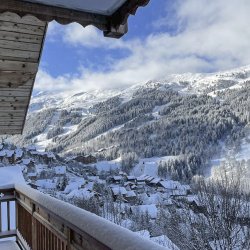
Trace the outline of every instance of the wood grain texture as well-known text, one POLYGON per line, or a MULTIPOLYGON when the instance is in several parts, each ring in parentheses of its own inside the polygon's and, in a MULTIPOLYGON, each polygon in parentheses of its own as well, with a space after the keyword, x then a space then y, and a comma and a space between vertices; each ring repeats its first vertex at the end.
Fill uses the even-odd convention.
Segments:
POLYGON ((47 25, 45 22, 39 21, 36 17, 29 16, 22 18, 14 13, 4 13, 0 15, 0 134, 18 134, 22 133, 32 91, 34 82, 38 68, 40 58, 47 25))

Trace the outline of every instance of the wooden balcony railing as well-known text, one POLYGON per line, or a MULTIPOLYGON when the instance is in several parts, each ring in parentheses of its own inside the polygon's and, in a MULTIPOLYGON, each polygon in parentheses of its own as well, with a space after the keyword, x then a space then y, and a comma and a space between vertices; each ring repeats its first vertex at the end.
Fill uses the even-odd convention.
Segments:
POLYGON ((144 239, 132 232, 84 210, 80 209, 62 201, 56 199, 32 189, 25 185, 16 185, 15 188, 7 189, 0 189, 1 198, 0 199, 0 238, 6 238, 15 237, 17 242, 21 249, 30 250, 78 250, 82 249, 91 250, 104 250, 108 249, 121 250, 138 250, 136 249, 151 250, 166 249, 148 240, 144 239))

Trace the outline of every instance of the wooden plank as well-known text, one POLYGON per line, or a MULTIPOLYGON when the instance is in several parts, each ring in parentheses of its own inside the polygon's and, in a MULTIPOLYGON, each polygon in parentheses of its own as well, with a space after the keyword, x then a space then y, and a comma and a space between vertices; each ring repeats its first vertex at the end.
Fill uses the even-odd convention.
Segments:
POLYGON ((0 128, 0 134, 3 135, 10 135, 21 134, 22 133, 22 129, 20 126, 18 129, 14 129, 8 128, 10 129, 4 129, 0 128))
POLYGON ((0 96, 2 97, 6 97, 10 96, 15 97, 28 97, 30 96, 30 92, 28 91, 24 91, 16 89, 12 90, 14 89, 4 90, 0 89, 0 96))
POLYGON ((0 48, 0 58, 2 59, 6 59, 16 61, 18 61, 18 59, 25 62, 38 62, 39 54, 39 52, 27 51, 12 49, 6 49, 2 48, 1 50, 0 48))
POLYGON ((15 32, 19 33, 26 34, 38 35, 43 36, 45 29, 45 25, 41 26, 31 25, 24 24, 16 22, 12 22, 0 21, 0 31, 6 31, 15 32))
POLYGON ((30 88, 32 88, 31 87, 30 83, 27 87, 27 85, 24 85, 29 81, 35 78, 35 76, 33 73, 17 71, 1 71, 0 69, 0 85, 1 91, 5 89, 3 88, 10 88, 14 86, 18 87, 19 85, 21 88, 21 85, 23 89, 30 88))
POLYGON ((6 31, 1 31, 0 34, 0 39, 5 40, 13 41, 26 42, 37 44, 41 44, 43 38, 42 36, 27 34, 22 33, 18 33, 6 31))
MULTIPOLYGON (((15 72, 11 73, 13 74, 7 73, 3 73, 3 77, 1 76, 0 81, 0 94, 5 92, 3 91, 6 91, 15 90, 21 92, 25 92, 31 89, 32 88, 35 76, 35 75, 29 73, 15 72), (2 79, 4 77, 6 81, 6 82, 2 79)), ((1 74, 1 72, 0 71, 0 76, 1 74)))
POLYGON ((0 106, 0 111, 1 109, 3 110, 7 110, 5 109, 9 110, 13 110, 26 109, 28 104, 27 102, 25 103, 13 105, 11 105, 7 103, 3 104, 5 105, 0 106))
POLYGON ((0 14, 0 20, 3 21, 17 22, 21 24, 36 25, 41 26, 45 25, 45 22, 41 21, 35 17, 33 16, 25 16, 21 18, 20 16, 14 13, 9 12, 5 12, 5 13, 0 14))
POLYGON ((10 118, 6 118, 6 119, 0 121, 0 125, 6 125, 8 122, 8 124, 15 123, 15 124, 18 123, 22 123, 23 121, 23 117, 21 117, 19 118, 14 120, 10 118))
POLYGON ((9 116, 4 117, 4 115, 1 120, 1 124, 8 123, 12 121, 13 121, 13 122, 18 121, 16 122, 21 121, 24 119, 24 115, 16 117, 14 115, 13 113, 13 117, 14 117, 16 118, 14 120, 10 118, 13 118, 9 116))
POLYGON ((16 61, 6 60, 0 60, 0 70, 3 71, 23 71, 31 73, 36 73, 38 69, 38 67, 37 63, 27 62, 16 61))
POLYGON ((13 81, 6 83, 8 82, 1 82, 0 80, 0 92, 2 88, 3 89, 6 89, 4 90, 11 89, 17 89, 28 90, 32 88, 32 86, 29 87, 27 86, 22 85, 25 83, 21 82, 13 82, 13 81))
POLYGON ((10 96, 4 97, 0 95, 0 101, 3 102, 16 102, 28 100, 27 97, 15 97, 17 96, 13 97, 8 97, 10 96))
MULTIPOLYGON (((13 130, 2 131, 1 129, 0 134, 3 135, 7 135, 11 136, 16 135, 21 135, 22 134, 22 130, 15 130, 11 131, 13 130)), ((1 238, 1 234, 0 236, 1 238)))
POLYGON ((15 102, 1 102, 0 100, 0 106, 5 107, 11 107, 22 106, 26 106, 24 105, 28 106, 27 105, 28 100, 23 100, 25 101, 15 102))
POLYGON ((32 16, 21 18, 18 15, 10 13, 0 14, 0 134, 20 134, 22 131, 33 86, 35 77, 38 69, 38 64, 40 59, 40 55, 44 40, 45 30, 47 26, 46 22, 42 22, 32 16))
POLYGON ((2 128, 6 126, 7 127, 11 127, 11 125, 13 125, 17 126, 18 128, 22 128, 23 122, 24 121, 21 121, 17 123, 16 122, 13 124, 12 123, 8 124, 0 124, 0 128, 2 128))
POLYGON ((3 126, 0 126, 0 134, 5 133, 7 133, 9 131, 18 131, 22 130, 22 125, 18 125, 15 127, 7 127, 7 128, 3 126))
MULTIPOLYGON (((19 83, 18 80, 14 80, 6 82, 1 82, 0 80, 0 91, 7 91, 11 90, 24 91, 29 91, 32 87, 34 85, 26 85, 27 81, 22 81, 22 79, 20 79, 19 83)), ((31 78, 32 80, 35 78, 31 78)))
POLYGON ((19 50, 29 51, 38 52, 40 51, 40 44, 28 43, 29 42, 12 41, 0 39, 0 48, 14 49, 19 50))
POLYGON ((24 106, 10 107, 0 107, 0 113, 2 111, 7 112, 18 111, 22 112, 20 111, 25 111, 27 107, 27 105, 22 105, 24 106))

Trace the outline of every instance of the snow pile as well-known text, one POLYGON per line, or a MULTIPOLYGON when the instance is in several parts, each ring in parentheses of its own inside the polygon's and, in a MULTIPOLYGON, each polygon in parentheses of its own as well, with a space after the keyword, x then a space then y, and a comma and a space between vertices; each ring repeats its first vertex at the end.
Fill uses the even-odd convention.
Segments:
POLYGON ((11 167, 13 166, 9 167, 4 167, 0 168, 0 188, 3 189, 13 188, 15 184, 19 183, 20 184, 25 184, 25 181, 23 177, 22 170, 20 167, 15 166, 11 167))

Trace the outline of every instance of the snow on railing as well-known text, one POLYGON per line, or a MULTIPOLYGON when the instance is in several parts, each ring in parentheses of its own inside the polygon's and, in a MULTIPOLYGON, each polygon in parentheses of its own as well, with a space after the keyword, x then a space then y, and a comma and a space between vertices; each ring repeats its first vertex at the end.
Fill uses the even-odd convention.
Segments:
POLYGON ((64 202, 51 197, 29 187, 23 184, 16 184, 15 189, 1 190, 0 191, 4 196, 0 198, 1 208, 3 208, 3 203, 7 202, 7 213, 3 214, 1 210, 1 225, 7 225, 4 230, 1 230, 0 238, 15 236, 17 237, 17 241, 25 249, 42 250, 46 249, 53 250, 98 249, 103 250, 107 249, 120 250, 138 250, 136 249, 150 250, 167 249, 156 244, 149 240, 145 239, 130 231, 93 214, 64 202), (10 205, 15 202, 17 207, 10 205))

